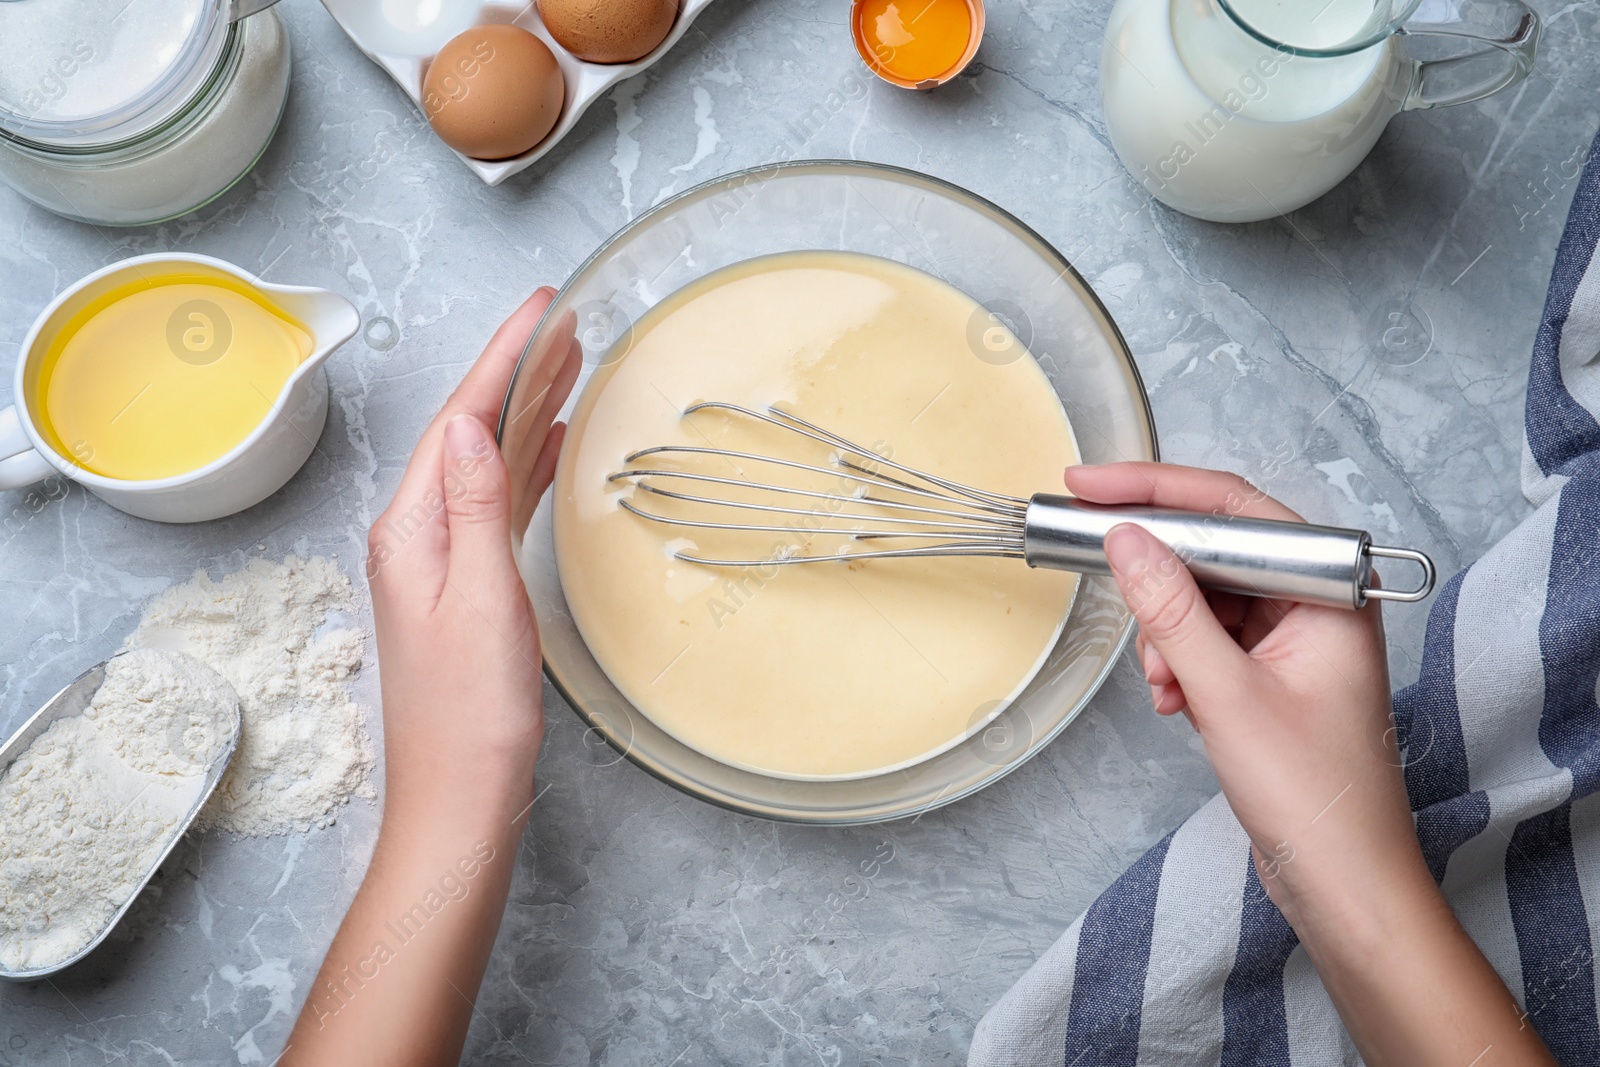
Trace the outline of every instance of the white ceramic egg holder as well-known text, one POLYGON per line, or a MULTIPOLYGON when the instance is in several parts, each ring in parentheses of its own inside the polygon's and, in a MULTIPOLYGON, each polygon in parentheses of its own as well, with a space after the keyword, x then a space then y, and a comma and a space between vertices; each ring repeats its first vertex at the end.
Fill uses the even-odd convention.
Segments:
MULTIPOLYGON (((487 2, 478 13, 477 24, 509 23, 530 31, 550 47, 562 72, 566 89, 561 114, 554 128, 539 144, 520 156, 494 161, 477 160, 457 152, 458 157, 489 186, 496 186, 506 178, 532 165, 572 130, 588 107, 616 83, 638 74, 659 60, 687 31, 695 18, 712 0, 681 0, 679 13, 673 27, 661 44, 642 59, 627 64, 598 64, 581 61, 562 48, 548 32, 533 3, 511 7, 487 2)), ((423 77, 432 56, 391 55, 374 50, 358 33, 358 29, 329 8, 330 12, 356 45, 372 60, 387 71, 421 109, 423 77)))

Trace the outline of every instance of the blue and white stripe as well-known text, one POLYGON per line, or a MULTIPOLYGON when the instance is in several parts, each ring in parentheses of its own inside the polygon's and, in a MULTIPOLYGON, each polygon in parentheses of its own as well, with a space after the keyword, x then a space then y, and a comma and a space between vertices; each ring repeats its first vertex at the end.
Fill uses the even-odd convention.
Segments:
MULTIPOLYGON (((1600 258, 1600 153, 1592 150, 1563 235, 1530 365, 1522 488, 1537 509, 1499 545, 1443 586, 1431 609, 1419 681, 1394 696, 1407 784, 1424 855, 1462 922, 1512 990, 1561 1064, 1600 1064, 1600 982, 1596 981, 1595 950, 1600 938, 1600 627, 1600 258)), ((978 1025, 969 1067, 1118 1067, 1122 1065, 1206 1064, 1317 1067, 1361 1062, 1302 948, 1260 885, 1243 832, 1219 796, 1158 844, 1106 891, 978 1025)))

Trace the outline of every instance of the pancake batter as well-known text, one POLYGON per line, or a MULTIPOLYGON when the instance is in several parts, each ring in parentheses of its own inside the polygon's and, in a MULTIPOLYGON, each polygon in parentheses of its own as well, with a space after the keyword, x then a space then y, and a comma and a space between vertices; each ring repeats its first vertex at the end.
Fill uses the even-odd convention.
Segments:
MULTIPOLYGON (((784 778, 847 778, 883 773, 950 749, 992 719, 1032 677, 1055 642, 1076 590, 1076 575, 1029 569, 1014 559, 896 559, 734 569, 689 564, 673 558, 679 549, 718 559, 770 559, 781 553, 831 554, 840 549, 882 547, 837 536, 707 531, 652 523, 618 507, 622 496, 657 513, 733 522, 784 522, 697 505, 676 505, 607 479, 630 451, 654 445, 708 445, 829 464, 828 450, 750 419, 715 411, 681 416, 697 400, 721 400, 761 410, 771 403, 905 464, 965 483, 1024 497, 1054 486, 1079 455, 1060 401, 1031 354, 1001 365, 978 358, 968 337, 1002 329, 971 297, 925 273, 885 260, 853 253, 805 252, 762 257, 715 272, 662 301, 621 342, 626 354, 596 371, 576 407, 555 482, 554 536, 560 579, 576 624, 600 666, 629 701, 675 738, 724 763, 784 778)), ((654 464, 750 480, 802 484, 805 475, 715 458, 687 457, 654 464)), ((716 496, 737 496, 743 489, 682 483, 673 487, 716 496)), ((825 503, 817 503, 816 525, 838 525, 825 503)), ((850 483, 834 478, 831 491, 849 493, 850 483)))

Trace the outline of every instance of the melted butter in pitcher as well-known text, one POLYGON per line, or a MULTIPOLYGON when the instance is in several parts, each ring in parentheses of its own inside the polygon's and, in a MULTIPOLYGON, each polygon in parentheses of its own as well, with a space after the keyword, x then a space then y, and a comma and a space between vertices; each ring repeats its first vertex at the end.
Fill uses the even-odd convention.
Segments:
POLYGON ((267 418, 295 369, 311 354, 313 343, 309 330, 244 283, 220 277, 176 273, 157 275, 113 289, 92 301, 68 322, 46 351, 37 385, 43 431, 59 451, 93 473, 124 480, 160 479, 195 471, 226 455, 267 418))

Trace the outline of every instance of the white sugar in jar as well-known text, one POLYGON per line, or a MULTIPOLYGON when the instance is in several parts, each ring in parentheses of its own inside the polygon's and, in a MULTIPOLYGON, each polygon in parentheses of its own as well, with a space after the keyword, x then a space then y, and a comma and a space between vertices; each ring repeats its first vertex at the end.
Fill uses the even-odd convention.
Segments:
POLYGON ((24 58, 0 70, 0 178, 33 202, 65 217, 102 225, 141 225, 181 216, 217 198, 250 170, 272 139, 287 100, 291 60, 286 28, 274 10, 262 10, 243 18, 226 0, 14 0, 0 3, 0 38, 20 45, 13 54, 24 58))

